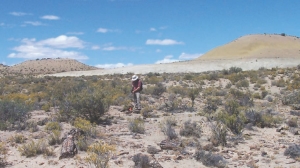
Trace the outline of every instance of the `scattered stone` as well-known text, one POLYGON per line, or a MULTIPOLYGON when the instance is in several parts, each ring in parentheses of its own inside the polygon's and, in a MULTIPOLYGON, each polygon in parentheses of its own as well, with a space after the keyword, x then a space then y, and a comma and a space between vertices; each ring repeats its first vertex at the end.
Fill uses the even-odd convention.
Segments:
POLYGON ((77 129, 74 129, 70 130, 66 138, 64 136, 62 145, 61 150, 61 154, 59 158, 60 159, 71 157, 74 157, 78 152, 78 150, 74 141, 75 139, 75 137, 78 132, 78 130, 77 129))
POLYGON ((176 139, 174 140, 163 140, 159 145, 162 150, 177 150, 181 145, 182 144, 181 141, 180 141, 176 139))
POLYGON ((267 155, 267 152, 263 151, 261 152, 261 156, 263 156, 267 155))
POLYGON ((129 152, 122 152, 118 154, 118 156, 125 155, 125 154, 129 154, 129 152))

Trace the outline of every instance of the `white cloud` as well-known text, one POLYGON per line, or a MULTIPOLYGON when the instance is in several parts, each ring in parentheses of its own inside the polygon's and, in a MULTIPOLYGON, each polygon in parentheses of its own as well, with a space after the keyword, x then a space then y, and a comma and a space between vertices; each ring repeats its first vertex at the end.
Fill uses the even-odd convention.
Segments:
POLYGON ((156 49, 157 54, 158 53, 162 51, 160 49, 156 49))
POLYGON ((189 60, 197 58, 201 56, 203 54, 197 54, 199 53, 193 54, 188 54, 183 52, 182 54, 181 52, 181 55, 179 57, 180 60, 189 60))
POLYGON ((60 17, 53 15, 44 15, 46 16, 42 16, 41 19, 52 20, 59 20, 60 18, 60 17))
POLYGON ((107 46, 109 47, 105 47, 101 49, 105 51, 109 51, 122 50, 127 50, 127 48, 125 47, 119 47, 111 46, 107 46))
POLYGON ((99 46, 95 45, 90 48, 93 50, 99 50, 101 48, 99 46))
POLYGON ((68 32, 67 34, 79 35, 83 35, 85 33, 83 32, 68 32))
POLYGON ((119 31, 121 30, 113 29, 99 28, 97 31, 97 32, 102 33, 115 32, 121 32, 119 31))
POLYGON ((173 45, 184 44, 183 42, 179 42, 175 40, 169 39, 160 40, 158 39, 148 39, 146 42, 147 45, 173 45))
POLYGON ((34 38, 30 39, 26 38, 21 40, 21 45, 13 48, 14 52, 8 55, 9 58, 23 58, 27 59, 46 58, 58 58, 56 57, 65 58, 69 58, 73 59, 82 60, 88 59, 88 57, 76 51, 63 50, 60 48, 84 48, 83 43, 85 43, 76 37, 69 37, 62 35, 55 38, 50 38, 45 40, 37 41, 34 38))
POLYGON ((11 12, 8 14, 15 16, 20 16, 31 15, 33 14, 21 12, 11 12))
POLYGON ((156 31, 156 29, 154 28, 150 28, 150 31, 156 31))
POLYGON ((177 62, 181 60, 173 59, 172 60, 173 56, 174 55, 168 55, 166 56, 165 56, 163 60, 156 61, 155 64, 168 63, 177 62))
POLYGON ((126 64, 122 63, 119 63, 115 64, 100 64, 96 65, 96 67, 101 68, 109 69, 113 68, 117 68, 129 66, 133 66, 133 64, 131 63, 126 64))
POLYGON ((6 26, 5 25, 4 23, 0 23, 1 28, 2 26, 6 26))
POLYGON ((61 35, 55 38, 51 38, 44 40, 41 41, 36 44, 50 46, 58 48, 84 48, 84 42, 78 38, 74 36, 69 36, 61 35))
POLYGON ((37 26, 41 26, 46 25, 42 23, 37 21, 25 21, 24 23, 25 25, 24 26, 28 25, 37 26))

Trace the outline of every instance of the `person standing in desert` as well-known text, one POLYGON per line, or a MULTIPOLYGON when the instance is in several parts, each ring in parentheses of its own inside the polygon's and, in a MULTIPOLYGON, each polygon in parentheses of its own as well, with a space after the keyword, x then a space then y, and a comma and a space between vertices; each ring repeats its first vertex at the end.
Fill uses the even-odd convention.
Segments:
POLYGON ((140 92, 141 92, 143 88, 142 86, 142 82, 137 75, 133 75, 131 80, 132 82, 132 87, 131 91, 134 97, 135 109, 136 110, 141 110, 140 96, 140 92))

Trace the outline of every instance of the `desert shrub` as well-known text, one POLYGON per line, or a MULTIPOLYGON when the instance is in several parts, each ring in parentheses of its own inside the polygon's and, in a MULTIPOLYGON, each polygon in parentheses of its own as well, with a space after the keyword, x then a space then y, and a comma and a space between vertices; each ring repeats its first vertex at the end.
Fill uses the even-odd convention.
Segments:
POLYGON ((194 76, 190 74, 185 74, 183 78, 183 80, 192 80, 194 76))
POLYGON ((298 111, 292 111, 294 110, 290 111, 290 114, 294 116, 300 116, 300 112, 298 111))
POLYGON ((20 144, 25 142, 26 141, 26 137, 24 135, 20 134, 16 134, 16 135, 10 137, 9 139, 10 143, 16 143, 20 144))
POLYGON ((218 91, 218 89, 214 87, 209 87, 203 90, 203 96, 216 96, 216 95, 218 91))
POLYGON ((71 120, 71 121, 78 117, 81 117, 93 123, 96 122, 100 122, 100 117, 103 116, 106 111, 108 111, 111 100, 107 95, 114 96, 113 90, 109 90, 109 89, 102 92, 95 89, 86 89, 79 92, 72 92, 65 97, 60 106, 61 110, 60 111, 61 118, 63 118, 63 120, 71 120), (108 93, 108 91, 113 92, 109 94, 104 93, 107 91, 108 93))
POLYGON ((274 116, 271 114, 266 112, 262 114, 262 120, 260 124, 257 126, 263 127, 261 128, 268 127, 273 127, 282 122, 282 119, 278 116, 274 116))
POLYGON ((300 146, 296 144, 291 144, 293 145, 289 145, 288 149, 287 147, 285 151, 284 150, 284 155, 287 156, 288 156, 295 159, 296 158, 300 157, 300 146))
POLYGON ((189 89, 188 94, 188 95, 192 102, 192 107, 194 107, 194 101, 198 94, 199 94, 200 90, 199 88, 191 88, 193 89, 189 89))
POLYGON ((283 87, 287 86, 286 85, 286 81, 285 83, 284 79, 281 78, 281 79, 274 81, 271 82, 272 86, 283 87))
POLYGON ((158 83, 154 88, 152 94, 152 95, 159 96, 163 93, 166 92, 166 88, 162 83, 158 83))
POLYGON ((26 122, 26 130, 29 130, 31 132, 37 132, 38 131, 38 127, 36 122, 34 121, 28 121, 30 122, 26 122))
POLYGON ((219 76, 217 72, 210 72, 206 77, 206 79, 210 81, 213 80, 218 80, 219 78, 219 76))
POLYGON ((149 156, 141 153, 137 153, 139 154, 134 155, 132 159, 134 163, 135 163, 134 168, 146 168, 151 167, 150 164, 150 160, 149 156))
POLYGON ((255 92, 254 94, 253 92, 253 98, 257 99, 261 99, 262 98, 259 92, 255 92))
POLYGON ((27 102, 19 99, 17 100, 11 100, 4 98, 5 99, 0 99, 0 130, 7 130, 8 128, 12 129, 16 129, 18 130, 22 129, 21 123, 25 123, 28 117, 28 113, 32 108, 32 106, 31 105, 26 103, 27 102), (10 124, 18 126, 11 128, 10 125, 12 125, 10 124))
POLYGON ((236 84, 238 81, 246 79, 245 78, 245 76, 243 74, 239 73, 232 73, 234 74, 227 75, 226 78, 230 80, 232 84, 236 84))
POLYGON ((54 155, 54 153, 50 151, 52 151, 52 149, 47 146, 44 140, 40 140, 36 142, 32 140, 31 141, 31 142, 25 144, 19 147, 18 150, 21 154, 22 156, 31 157, 41 154, 44 154, 48 156, 54 155))
POLYGON ((188 93, 187 89, 181 86, 171 86, 168 88, 168 92, 171 93, 178 95, 176 94, 178 94, 184 97, 187 95, 188 95, 188 93))
POLYGON ((215 99, 210 97, 206 99, 205 105, 203 111, 206 113, 211 114, 215 112, 218 108, 219 102, 218 104, 218 99, 215 99))
POLYGON ((4 166, 5 167, 4 165, 6 161, 6 155, 8 150, 6 146, 6 143, 4 142, 0 142, 0 167, 4 166))
POLYGON ((147 149, 147 153, 152 154, 157 154, 160 150, 153 146, 148 146, 147 149))
POLYGON ((48 141, 49 145, 51 145, 60 144, 61 142, 60 138, 61 132, 60 130, 51 130, 50 137, 49 135, 48 141))
POLYGON ((76 118, 73 124, 75 128, 76 128, 83 131, 85 135, 89 136, 90 137, 95 137, 97 133, 95 125, 93 124, 88 120, 78 117, 79 118, 76 118))
POLYGON ((214 123, 211 125, 212 135, 210 139, 211 143, 216 146, 220 145, 225 146, 227 143, 227 138, 226 140, 227 132, 227 128, 220 122, 216 122, 218 123, 214 123))
POLYGON ((86 162, 92 167, 101 168, 105 168, 109 167, 109 161, 114 151, 116 150, 114 146, 108 144, 103 142, 97 142, 95 143, 94 143, 89 146, 87 151, 88 155, 85 159, 86 162))
POLYGON ((143 134, 145 131, 144 123, 143 119, 139 118, 135 118, 133 119, 129 119, 128 122, 129 122, 128 125, 129 130, 134 133, 139 133, 143 134))
POLYGON ((40 108, 46 112, 50 112, 50 105, 51 104, 47 103, 45 104, 40 108))
POLYGON ((151 112, 153 111, 153 107, 149 106, 150 105, 145 105, 140 112, 143 117, 147 118, 151 117, 151 112))
POLYGON ((77 140, 77 146, 78 150, 83 151, 87 151, 88 149, 89 144, 87 138, 83 135, 82 135, 78 137, 77 140))
POLYGON ((45 130, 50 131, 56 130, 61 131, 62 129, 60 123, 56 122, 48 122, 45 127, 45 130))
POLYGON ((254 105, 253 100, 251 96, 251 94, 252 93, 248 92, 245 93, 236 89, 230 89, 230 95, 233 96, 234 100, 238 102, 240 106, 246 106, 250 107, 254 105))
POLYGON ((238 113, 239 114, 231 114, 227 112, 222 112, 218 114, 217 119, 218 119, 224 123, 232 132, 232 133, 237 134, 241 134, 244 127, 244 121, 243 116, 238 113))
POLYGON ((173 140, 171 139, 176 139, 178 137, 177 134, 174 129, 171 122, 166 122, 161 125, 161 131, 169 138, 167 139, 173 140))
POLYGON ((282 103, 285 105, 295 104, 299 104, 300 100, 300 91, 294 91, 294 92, 289 94, 282 97, 282 103))
POLYGON ((236 73, 238 73, 242 71, 242 68, 236 67, 230 67, 229 70, 229 74, 236 73))
POLYGON ((246 124, 251 123, 252 125, 256 125, 257 126, 261 124, 262 120, 262 114, 252 109, 250 109, 246 111, 245 114, 246 121, 245 122, 246 124))
POLYGON ((202 162, 203 164, 204 165, 210 167, 225 168, 226 166, 226 162, 222 156, 217 154, 214 154, 210 152, 207 152, 203 150, 197 150, 194 155, 194 158, 198 161, 202 162))
POLYGON ((180 131, 180 135, 183 136, 189 137, 191 136, 195 137, 200 138, 202 130, 201 126, 200 126, 195 122, 196 121, 192 122, 189 120, 185 122, 184 121, 184 126, 180 131))
POLYGON ((287 121, 287 125, 290 127, 298 127, 297 118, 292 118, 287 121))
POLYGON ((175 117, 168 117, 161 123, 163 124, 167 124, 172 126, 176 126, 177 125, 177 121, 175 117))
POLYGON ((263 90, 261 93, 261 98, 263 99, 268 95, 268 91, 263 90))
POLYGON ((149 76, 151 77, 147 77, 145 80, 146 83, 149 84, 156 84, 154 85, 161 83, 159 82, 163 82, 163 78, 162 78, 158 76, 149 76))
POLYGON ((242 79, 244 80, 241 80, 236 83, 236 87, 240 88, 241 87, 249 87, 249 81, 246 79, 242 79))

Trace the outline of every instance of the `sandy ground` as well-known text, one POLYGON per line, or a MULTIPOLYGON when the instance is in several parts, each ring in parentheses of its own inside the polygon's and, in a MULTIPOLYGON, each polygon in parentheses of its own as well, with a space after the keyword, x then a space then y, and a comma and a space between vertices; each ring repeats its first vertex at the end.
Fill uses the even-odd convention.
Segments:
POLYGON ((245 70, 256 70, 262 67, 267 68, 271 68, 280 67, 278 68, 294 67, 300 64, 300 58, 261 58, 259 59, 253 58, 251 59, 225 60, 197 60, 182 62, 173 63, 165 64, 151 64, 131 66, 119 68, 111 69, 98 70, 84 71, 78 71, 66 72, 48 75, 51 76, 56 76, 60 77, 65 76, 83 76, 81 75, 88 76, 98 75, 115 74, 124 74, 131 73, 142 74, 146 74, 150 72, 155 73, 197 73, 209 71, 228 69, 231 67, 239 67, 245 70))

